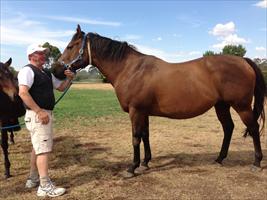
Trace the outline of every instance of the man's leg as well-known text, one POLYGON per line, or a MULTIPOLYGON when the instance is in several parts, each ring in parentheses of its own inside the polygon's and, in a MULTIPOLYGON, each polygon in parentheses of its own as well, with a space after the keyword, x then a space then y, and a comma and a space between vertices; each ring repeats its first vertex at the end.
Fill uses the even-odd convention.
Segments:
POLYGON ((36 163, 40 177, 40 182, 41 186, 44 186, 48 184, 50 180, 48 176, 48 165, 49 153, 44 153, 37 155, 36 163))
POLYGON ((36 164, 36 155, 34 149, 32 149, 31 156, 30 171, 30 175, 33 174, 39 173, 38 172, 36 164))
POLYGON ((48 165, 49 153, 42 153, 38 155, 37 156, 37 162, 36 162, 40 177, 40 185, 37 192, 37 196, 44 197, 44 196, 55 197, 59 196, 64 194, 66 190, 65 188, 57 187, 53 184, 48 175, 48 165))
POLYGON ((37 167, 36 162, 37 158, 34 150, 33 148, 31 153, 30 168, 30 174, 28 179, 27 179, 25 187, 28 188, 33 188, 38 186, 39 184, 39 176, 37 167))

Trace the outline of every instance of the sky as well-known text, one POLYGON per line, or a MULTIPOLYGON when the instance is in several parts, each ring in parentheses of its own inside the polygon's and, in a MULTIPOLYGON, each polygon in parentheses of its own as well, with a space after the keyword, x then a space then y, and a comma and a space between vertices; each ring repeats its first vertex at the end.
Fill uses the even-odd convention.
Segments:
POLYGON ((0 45, 0 58, 1 62, 5 62, 11 56, 13 60, 12 66, 19 70, 28 63, 26 52, 27 47, 33 43, 38 43, 42 44, 46 42, 58 47, 62 52, 74 34, 78 23, 84 32, 95 32, 101 35, 115 40, 126 41, 130 44, 134 45, 140 52, 147 54, 156 56, 168 62, 181 62, 201 57, 205 51, 210 50, 216 52, 220 52, 225 45, 231 44, 235 45, 242 44, 247 50, 246 56, 252 58, 267 58, 267 54, 266 50, 267 46, 267 0, 174 0, 170 1, 166 0, 138 0, 134 1, 128 0, 107 1, 101 0, 96 1, 90 0, 19 0, 0 0, 1 4, 0 45))

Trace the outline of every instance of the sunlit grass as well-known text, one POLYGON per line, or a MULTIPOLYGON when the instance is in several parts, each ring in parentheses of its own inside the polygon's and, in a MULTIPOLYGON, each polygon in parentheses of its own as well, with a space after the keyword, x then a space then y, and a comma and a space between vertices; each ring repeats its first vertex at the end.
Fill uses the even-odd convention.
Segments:
MULTIPOLYGON (((120 106, 114 91, 106 90, 88 90, 70 89, 67 93, 59 102, 54 109, 54 113, 56 120, 55 126, 67 126, 66 121, 72 122, 76 120, 77 118, 92 119, 103 116, 118 115, 122 113, 120 106)), ((56 92, 56 98, 57 100, 62 93, 56 92)))

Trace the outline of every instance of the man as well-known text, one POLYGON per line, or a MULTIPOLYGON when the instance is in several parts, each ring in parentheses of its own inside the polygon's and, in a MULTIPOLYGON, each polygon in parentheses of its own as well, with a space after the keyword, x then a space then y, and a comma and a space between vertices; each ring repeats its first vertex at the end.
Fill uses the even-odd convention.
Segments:
POLYGON ((55 99, 53 89, 54 88, 60 91, 64 91, 69 85, 71 81, 74 77, 74 73, 69 70, 64 71, 67 78, 63 82, 57 79, 49 72, 43 68, 46 58, 47 49, 42 47, 43 46, 33 44, 28 47, 27 51, 27 55, 30 63, 21 69, 18 75, 19 87, 19 95, 23 101, 26 107, 25 121, 27 129, 28 129, 31 135, 31 140, 33 147, 31 154, 31 163, 30 174, 25 186, 27 188, 33 188, 39 186, 37 192, 37 196, 47 196, 54 197, 62 195, 65 193, 65 188, 55 187, 48 175, 48 157, 52 150, 53 137, 52 124, 52 113, 55 103, 55 99))

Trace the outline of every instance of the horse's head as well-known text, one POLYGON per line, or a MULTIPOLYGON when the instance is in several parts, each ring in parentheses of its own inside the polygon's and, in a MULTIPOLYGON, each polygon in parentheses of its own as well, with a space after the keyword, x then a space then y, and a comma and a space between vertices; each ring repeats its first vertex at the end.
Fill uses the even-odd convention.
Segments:
POLYGON ((85 68, 88 64, 92 64, 91 62, 91 58, 90 47, 87 40, 89 39, 86 34, 82 31, 81 30, 80 26, 78 24, 76 32, 62 54, 58 61, 63 64, 67 68, 75 72, 77 70, 81 68, 85 68))
POLYGON ((5 63, 0 62, 0 92, 3 92, 9 96, 11 100, 14 100, 15 95, 17 95, 18 91, 17 82, 14 76, 9 67, 11 64, 12 60, 11 58, 5 63))
POLYGON ((66 74, 65 76, 64 71, 68 68, 64 65, 63 65, 59 62, 54 62, 51 67, 51 72, 56 78, 60 80, 64 80, 66 78, 66 74))

